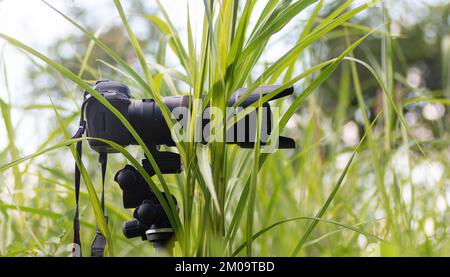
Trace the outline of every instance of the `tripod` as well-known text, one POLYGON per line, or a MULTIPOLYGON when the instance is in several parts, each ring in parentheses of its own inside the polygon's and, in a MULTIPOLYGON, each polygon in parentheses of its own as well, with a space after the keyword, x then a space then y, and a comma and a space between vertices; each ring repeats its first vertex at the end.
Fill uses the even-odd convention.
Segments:
MULTIPOLYGON (((170 256, 172 255, 174 246, 175 234, 167 216, 161 204, 140 173, 132 165, 127 165, 115 174, 114 179, 119 185, 123 193, 123 204, 125 209, 134 209, 133 217, 136 219, 124 223, 123 230, 125 236, 129 239, 139 237, 152 243, 153 247, 158 251, 164 252, 170 256)), ((162 174, 181 173, 181 162, 178 154, 169 152, 160 152, 152 148, 152 155, 158 164, 162 174)), ((155 172, 147 158, 142 161, 143 167, 150 176, 154 176, 155 172)), ((166 201, 171 196, 178 210, 178 205, 175 197, 162 192, 161 193, 166 201)))

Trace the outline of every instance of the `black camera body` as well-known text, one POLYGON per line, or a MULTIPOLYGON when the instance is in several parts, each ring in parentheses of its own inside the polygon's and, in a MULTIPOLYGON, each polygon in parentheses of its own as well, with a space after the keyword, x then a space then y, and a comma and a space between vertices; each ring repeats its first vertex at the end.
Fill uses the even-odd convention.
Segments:
MULTIPOLYGON (((163 145, 174 146, 170 131, 164 119, 160 109, 152 99, 135 100, 130 98, 129 88, 125 85, 114 81, 98 81, 94 88, 120 112, 127 119, 147 145, 163 145)), ((100 138, 113 141, 122 146, 135 145, 136 141, 125 127, 116 116, 97 100, 93 99, 85 107, 86 112, 87 134, 89 137, 100 138)), ((188 97, 179 96, 166 98, 163 100, 171 112, 175 107, 188 106, 188 97)), ((89 140, 89 144, 92 149, 98 152, 114 153, 116 150, 105 143, 95 140, 89 140)))

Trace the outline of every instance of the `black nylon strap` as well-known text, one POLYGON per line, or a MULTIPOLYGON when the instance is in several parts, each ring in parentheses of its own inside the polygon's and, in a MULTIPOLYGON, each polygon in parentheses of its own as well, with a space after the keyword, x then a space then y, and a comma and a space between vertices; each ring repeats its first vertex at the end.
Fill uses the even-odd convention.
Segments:
MULTIPOLYGON (((75 192, 75 198, 76 202, 74 219, 73 224, 73 244, 72 253, 73 257, 82 257, 80 233, 79 214, 79 200, 81 176, 77 161, 75 161, 75 178, 74 182, 75 192)), ((106 240, 102 233, 97 228, 96 235, 91 246, 91 256, 96 257, 103 257, 106 244, 106 240)), ((105 209, 104 188, 107 163, 107 153, 101 153, 99 157, 99 162, 101 163, 102 171, 102 181, 101 204, 103 214, 105 214, 105 209)), ((80 123, 79 128, 76 133, 72 138, 81 138, 85 131, 86 123, 84 119, 84 112, 86 104, 91 98, 87 98, 88 95, 85 91, 84 96, 84 100, 81 109, 80 123)), ((76 145, 77 159, 81 164, 82 154, 82 142, 80 141, 76 145)), ((106 223, 108 219, 105 215, 106 223)))
MULTIPOLYGON (((77 164, 77 159, 75 162, 75 176, 74 180, 75 198, 76 202, 74 218, 73 225, 73 240, 72 257, 82 257, 81 242, 80 235, 79 212, 79 201, 80 187, 81 177, 80 170, 77 164)), ((85 131, 86 122, 84 120, 84 110, 87 102, 85 93, 83 103, 81 107, 81 114, 80 118, 79 127, 72 139, 76 139, 82 137, 85 131)), ((82 141, 78 141, 76 145, 76 152, 77 158, 81 164, 82 158, 82 141)))
MULTIPOLYGON (((75 160, 75 179, 74 183, 75 191, 75 198, 76 202, 74 219, 73 224, 73 244, 72 253, 73 257, 82 257, 81 244, 80 235, 79 212, 79 202, 80 186, 81 176, 79 168, 75 160)), ((81 141, 76 144, 77 159, 81 162, 82 156, 82 143, 81 141)), ((79 129, 73 138, 80 138, 84 132, 84 123, 82 123, 79 129)))
MULTIPOLYGON (((102 257, 104 256, 104 252, 106 245, 106 239, 99 229, 97 228, 95 236, 91 246, 91 256, 94 257, 102 257)), ((105 179, 107 164, 107 154, 102 152, 99 156, 99 162, 101 163, 102 177, 102 182, 101 203, 101 207, 104 215, 105 213, 105 206, 104 189, 105 179)), ((106 222, 108 222, 108 219, 105 215, 106 222)))
POLYGON ((107 154, 105 153, 101 153, 99 156, 99 161, 101 165, 102 175, 102 184, 101 201, 101 205, 103 213, 105 213, 105 205, 104 192, 105 180, 107 164, 107 154))

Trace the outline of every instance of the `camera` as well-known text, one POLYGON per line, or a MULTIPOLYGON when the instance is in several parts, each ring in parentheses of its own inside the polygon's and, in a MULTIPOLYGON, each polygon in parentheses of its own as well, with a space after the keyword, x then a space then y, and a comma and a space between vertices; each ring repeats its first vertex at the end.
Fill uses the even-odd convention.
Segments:
MULTIPOLYGON (((156 146, 160 145, 175 146, 171 131, 164 118, 161 109, 153 99, 143 99, 139 100, 131 99, 129 88, 124 84, 114 81, 105 80, 97 82, 94 87, 107 100, 127 119, 147 146, 156 146)), ((122 146, 136 145, 137 143, 131 134, 114 114, 96 99, 93 99, 86 104, 85 110, 87 127, 87 136, 95 138, 100 138, 113 141, 122 146)), ((226 134, 226 144, 236 144, 244 148, 253 148, 256 131, 257 117, 256 110, 234 124, 226 134)), ((180 110, 189 111, 192 101, 191 96, 172 96, 163 98, 164 103, 172 114, 180 110)), ((237 108, 241 110, 256 102, 262 97, 276 90, 280 86, 262 86, 250 94, 237 108)), ((266 143, 272 130, 272 115, 269 103, 264 103, 262 107, 266 111, 263 115, 263 121, 261 125, 261 145, 266 143)), ((208 143, 208 130, 211 114, 208 106, 203 113, 201 121, 201 137, 199 142, 208 143)), ((89 144, 92 149, 100 153, 114 153, 115 149, 104 143, 97 140, 89 140, 89 144)), ((231 96, 227 104, 230 108, 247 93, 248 89, 240 89, 231 96)), ((295 143, 291 138, 279 137, 279 144, 277 148, 295 148, 295 143)), ((293 88, 291 87, 282 91, 269 101, 287 96, 293 93, 293 88)), ((181 121, 181 119, 174 116, 176 120, 181 121)))
MULTIPOLYGON (((159 145, 176 146, 172 131, 166 122, 161 109, 153 99, 132 99, 129 88, 124 84, 115 81, 103 80, 96 82, 93 88, 97 91, 128 120, 148 148, 160 170, 162 174, 173 174, 180 173, 182 169, 180 156, 176 153, 159 151, 159 145)), ((123 228, 124 235, 128 238, 140 237, 153 243, 154 248, 170 249, 174 238, 174 231, 162 206, 151 189, 139 172, 132 165, 127 165, 117 173, 114 178, 119 185, 123 193, 123 206, 127 209, 134 209, 133 220, 125 222, 123 228)), ((227 103, 227 109, 226 120, 230 119, 245 108, 257 102, 263 97, 278 89, 280 92, 244 117, 235 121, 231 127, 227 129, 224 142, 228 144, 235 144, 243 148, 254 148, 257 128, 261 117, 260 129, 260 144, 266 145, 273 130, 273 116, 269 101, 287 96, 294 92, 292 87, 282 90, 277 86, 262 86, 250 93, 248 89, 240 89, 232 95, 227 103), (257 113, 261 108, 264 111, 259 119, 257 113), (228 113, 229 108, 232 112, 228 113)), ((82 107, 82 117, 80 121, 80 129, 74 137, 80 137, 86 131, 90 148, 99 153, 102 161, 102 175, 104 180, 107 153, 117 153, 116 149, 96 138, 112 141, 124 147, 137 144, 135 139, 114 113, 107 108, 99 101, 85 92, 85 100, 82 107)), ((193 100, 190 96, 171 96, 162 98, 163 103, 171 113, 173 119, 182 126, 182 131, 186 126, 185 119, 190 117, 193 100)), ((200 131, 196 142, 205 144, 209 142, 212 127, 210 125, 214 113, 210 106, 201 111, 201 117, 199 121, 200 131)), ((278 142, 275 148, 282 149, 295 148, 295 142, 290 138, 277 136, 278 142)), ((147 158, 142 161, 143 167, 150 177, 155 175, 155 170, 147 158)), ((166 201, 171 197, 178 210, 178 205, 175 196, 160 192, 166 201)), ((76 167, 76 180, 79 184, 79 172, 76 167)), ((79 143, 79 154, 81 157, 81 144, 79 143)))

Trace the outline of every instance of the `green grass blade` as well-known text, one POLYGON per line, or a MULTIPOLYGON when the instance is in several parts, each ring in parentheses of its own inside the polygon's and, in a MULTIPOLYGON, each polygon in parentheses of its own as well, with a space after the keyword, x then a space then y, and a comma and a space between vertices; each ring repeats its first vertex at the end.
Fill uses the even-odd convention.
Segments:
MULTIPOLYGON (((132 135, 143 149, 152 165, 157 173, 158 177, 162 180, 162 184, 165 191, 170 192, 155 161, 148 148, 132 126, 124 116, 108 101, 89 85, 65 67, 55 62, 44 55, 9 36, 8 36, 0 32, 0 37, 4 39, 13 45, 26 51, 47 63, 49 65, 58 71, 64 76, 77 84, 86 91, 107 108, 115 115, 132 135)), ((177 228, 182 228, 175 204, 174 203, 172 198, 169 198, 169 204, 171 208, 171 214, 173 214, 176 221, 172 224, 177 228)), ((165 203, 165 198, 161 200, 165 203)))
MULTIPOLYGON (((315 217, 318 218, 322 218, 332 202, 340 188, 349 169, 354 159, 365 139, 367 135, 367 130, 356 147, 351 157, 347 163, 345 167, 338 180, 334 186, 332 191, 327 199, 325 203, 315 217)), ((299 242, 296 246, 291 256, 297 256, 300 251, 310 235, 320 221, 315 220, 309 224, 305 233, 302 237, 299 242)), ((374 126, 382 112, 380 112, 371 124, 370 129, 374 126)))
MULTIPOLYGON (((296 217, 298 218, 293 218, 279 221, 272 224, 262 229, 253 235, 250 239, 253 241, 265 234, 274 228, 280 225, 291 222, 300 220, 315 221, 322 222, 338 226, 352 231, 365 236, 376 241, 384 241, 383 239, 376 236, 372 234, 366 232, 358 228, 345 224, 335 221, 322 218, 312 217, 296 217)), ((231 256, 237 256, 243 249, 247 247, 247 241, 236 248, 231 256)))

